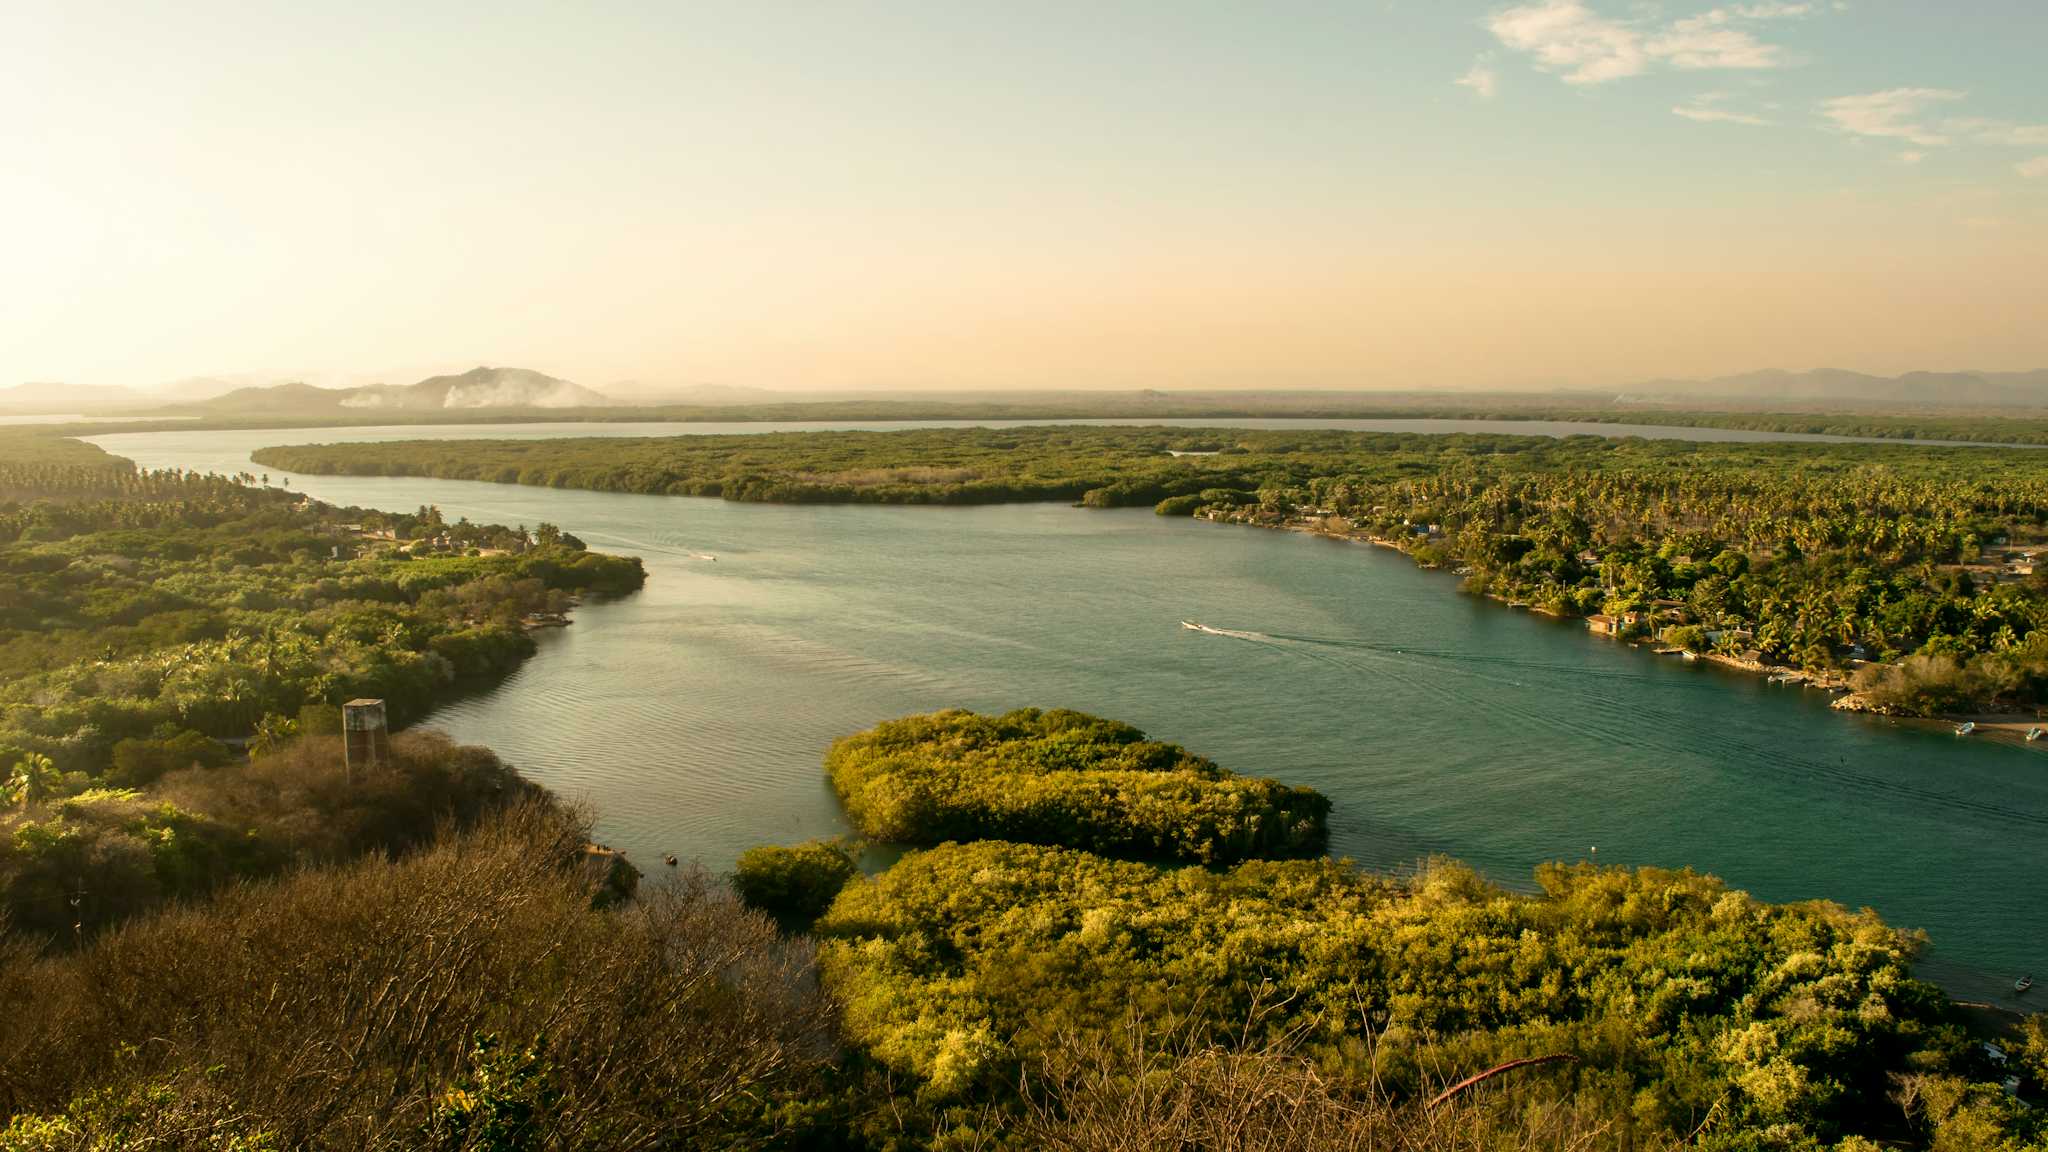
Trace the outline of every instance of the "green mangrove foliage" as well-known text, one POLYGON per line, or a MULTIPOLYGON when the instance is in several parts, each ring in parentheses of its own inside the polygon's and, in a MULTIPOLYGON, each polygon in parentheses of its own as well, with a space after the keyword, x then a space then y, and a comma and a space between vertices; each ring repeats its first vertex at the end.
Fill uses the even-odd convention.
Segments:
POLYGON ((128 473, 121 494, 0 505, 0 709, 0 766, 31 752, 52 760, 69 792, 110 776, 132 787, 172 763, 194 763, 131 747, 119 764, 123 741, 251 738, 269 717, 273 736, 308 705, 333 706, 355 696, 385 697, 394 724, 414 719, 457 690, 506 673, 535 648, 526 626, 536 614, 559 613, 581 592, 629 592, 645 579, 638 559, 594 554, 549 525, 533 531, 444 522, 436 509, 401 515, 334 508, 228 478, 175 473, 128 473))
MULTIPOLYGON (((1327 1073, 1400 1091, 1522 1057, 1569 1055, 1569 1067, 1549 1075, 1550 1105, 1626 1118, 1647 1138, 1711 1133, 1710 1147, 1802 1147, 1907 1128, 1894 1094, 1902 1077, 1944 1077, 1963 1085, 1998 1074, 1948 1017, 1944 997, 1908 973, 1915 942, 1875 919, 1823 903, 1770 906, 1694 873, 1550 866, 1538 871, 1541 896, 1506 893, 1457 865, 1437 862, 1406 881, 1373 876, 1329 860, 1243 863, 1227 870, 1151 867, 1057 847, 983 841, 924 850, 849 888, 816 926, 826 984, 844 1007, 847 1033, 868 1052, 939 1099, 981 1099, 1078 1036, 1112 1036, 1135 1016, 1237 1048, 1293 1037, 1327 1073)), ((2026 1112, 2009 1133, 2041 1135, 2041 1114, 2026 1112)))
POLYGON ((794 846, 757 846, 740 854, 731 882, 744 902, 749 906, 779 917, 810 920, 823 913, 850 879, 859 874, 855 846, 836 840, 813 840, 794 846))
POLYGON ((969 503, 1055 499, 1254 524, 1292 524, 1395 543, 1424 563, 1466 568, 1472 590, 1563 615, 1612 614, 1630 631, 1684 630, 1689 643, 1837 676, 1922 655, 1955 662, 1955 676, 1938 663, 1901 678, 1872 672, 1863 681, 1874 703, 1892 709, 2048 705, 2048 453, 2033 451, 1860 444, 1744 444, 1616 439, 1121 427, 1039 427, 590 440, 415 442, 264 449, 258 459, 306 471, 429 475, 607 490, 806 502, 969 503))
POLYGON ((994 717, 953 710, 895 720, 836 742, 826 755, 826 771, 854 826, 865 836, 879 841, 928 844, 949 840, 1008 839, 1069 846, 1111 855, 1218 862, 1320 851, 1330 802, 1318 793, 1269 780, 1239 777, 1175 745, 1149 740, 1131 725, 1065 710, 1022 709, 994 717))
POLYGON ((422 844, 442 822, 465 823, 521 790, 518 778, 482 749, 456 749, 433 737, 399 738, 390 770, 349 780, 340 765, 340 703, 355 696, 383 697, 394 723, 411 721, 453 694, 506 673, 535 648, 527 626, 538 614, 561 613, 579 592, 628 592, 644 579, 637 559, 597 555, 549 524, 533 531, 447 522, 431 507, 407 515, 333 508, 242 478, 141 470, 74 441, 15 434, 22 455, 0 467, 0 681, 0 918, 25 931, 69 942, 167 902, 202 896, 238 879, 422 844))

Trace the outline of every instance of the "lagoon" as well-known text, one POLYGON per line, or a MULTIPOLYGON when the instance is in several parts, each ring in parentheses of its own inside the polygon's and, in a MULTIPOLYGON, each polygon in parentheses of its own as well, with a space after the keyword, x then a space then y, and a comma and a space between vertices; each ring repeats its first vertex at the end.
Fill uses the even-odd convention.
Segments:
MULTIPOLYGON (((2038 749, 1956 738, 1944 730, 1831 712, 1824 695, 1664 659, 1456 592, 1456 580, 1379 549, 1294 534, 1048 504, 969 508, 777 506, 422 479, 291 476, 292 487, 329 502, 400 509, 435 503, 452 519, 565 526, 599 549, 642 555, 650 573, 644 593, 579 609, 574 627, 542 636, 542 653, 495 690, 445 707, 429 723, 495 748, 539 781, 594 805, 603 835, 649 868, 667 851, 725 868, 745 846, 845 831, 818 762, 831 739, 895 715, 943 707, 1067 706, 1127 720, 1238 770, 1316 786, 1334 798, 1331 851, 1378 867, 1403 868, 1430 854, 1455 855, 1516 886, 1547 859, 1699 867, 1769 900, 1830 898, 1930 932, 1934 943, 1921 970, 1963 996, 2003 1000, 2018 972, 2048 967, 2048 863, 2048 758, 2038 749), (1244 635, 1209 635, 1181 628, 1184 617, 1244 635)), ((346 440, 710 432, 734 428, 557 424, 109 434, 92 441, 144 466, 256 472, 247 455, 261 445, 346 440)), ((1693 439, 1719 430, 1660 430, 1693 439)))

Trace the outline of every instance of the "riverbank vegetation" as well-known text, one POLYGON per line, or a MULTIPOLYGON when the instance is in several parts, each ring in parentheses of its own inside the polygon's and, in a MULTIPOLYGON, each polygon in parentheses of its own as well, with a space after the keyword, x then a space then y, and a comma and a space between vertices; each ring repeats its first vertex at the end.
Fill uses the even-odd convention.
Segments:
POLYGON ((551 525, 528 530, 445 522, 433 508, 405 515, 332 508, 245 477, 145 471, 76 442, 13 436, 34 449, 0 467, 0 635, 0 907, 18 928, 72 943, 142 911, 221 889, 237 879, 421 844, 444 822, 465 825, 518 788, 518 779, 486 752, 403 735, 393 745, 393 771, 347 780, 340 761, 340 703, 357 696, 384 698, 391 722, 405 724, 458 693, 489 684, 536 650, 528 625, 558 618, 577 594, 629 592, 643 580, 638 560, 594 554, 551 525), (294 740, 322 736, 317 755, 294 740))
POLYGON ((1108 855, 1214 863, 1321 852, 1329 800, 1312 790, 1236 775, 1176 745, 1148 740, 1132 726, 1067 710, 1022 709, 994 717, 954 710, 891 721, 834 743, 825 757, 827 774, 855 829, 872 840, 928 845, 950 840, 1007 839, 1074 847, 1108 855))
POLYGON ((301 471, 436 476, 607 490, 806 502, 947 503, 1066 500, 1094 507, 1156 506, 1160 513, 1270 526, 1291 526, 1396 545, 1425 564, 1463 569, 1471 590, 1562 616, 1599 616, 1618 634, 1665 635, 1676 645, 1859 683, 1875 706, 1899 712, 2048 705, 2048 453, 1860 444, 1714 444, 1626 439, 1074 427, 589 440, 420 442, 271 448, 257 458, 301 471))
POLYGON ((65 779, 104 777, 121 740, 173 739, 186 732, 229 741, 248 740, 267 722, 287 729, 307 705, 335 705, 354 696, 384 697, 395 724, 416 718, 453 693, 506 672, 534 649, 527 624, 558 615, 578 594, 629 592, 644 579, 638 559, 594 554, 549 525, 534 531, 445 523, 433 508, 409 515, 337 509, 230 477, 128 472, 118 493, 0 505, 0 574, 10 593, 0 607, 0 761, 32 752, 50 758, 65 779))

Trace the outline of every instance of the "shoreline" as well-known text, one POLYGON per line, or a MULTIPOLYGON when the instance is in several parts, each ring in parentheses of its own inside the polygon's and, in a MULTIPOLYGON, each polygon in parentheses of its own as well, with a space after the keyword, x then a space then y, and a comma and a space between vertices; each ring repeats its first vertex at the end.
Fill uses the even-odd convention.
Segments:
MULTIPOLYGON (((1685 653, 1687 658, 1748 675, 1765 677, 1786 685, 1832 693, 1831 709, 1879 717, 1915 725, 1952 727, 1967 722, 1977 725, 1974 733, 1995 741, 2048 751, 2048 736, 2031 743, 2024 736, 2032 728, 2048 729, 2048 720, 2019 711, 1945 713, 1931 717, 1895 714, 1876 707, 1852 690, 1847 678, 1836 672, 1814 672, 1785 665, 1775 665, 1721 652, 1685 653)), ((1315 523, 1295 519, 1269 524, 1247 519, 1198 517, 1206 522, 1295 532, 1343 542, 1367 544, 1397 552, 1414 562, 1412 549, 1400 541, 1364 533, 1336 531, 1315 523)), ((1562 621, 1579 619, 1543 606, 1513 600, 1492 591, 1471 593, 1509 608, 1562 621)), ((1608 636, 1636 648, 1650 646, 1655 655, 1679 654, 1680 650, 1665 648, 1652 639, 1608 636)), ((1415 562, 1424 571, 1443 570, 1444 565, 1415 562)))

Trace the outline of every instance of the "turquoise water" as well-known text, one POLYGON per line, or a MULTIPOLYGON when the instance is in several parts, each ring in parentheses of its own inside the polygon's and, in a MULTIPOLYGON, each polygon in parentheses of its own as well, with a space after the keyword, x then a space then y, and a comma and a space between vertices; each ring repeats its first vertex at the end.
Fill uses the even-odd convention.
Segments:
MULTIPOLYGON (((1334 798, 1332 851, 1377 866, 1404 867, 1431 853, 1455 855, 1515 885, 1548 858, 1698 867, 1769 900, 1828 897, 1928 931, 1936 942, 1921 969, 1965 996, 2006 997, 2017 972, 2047 969, 2048 757, 2037 750, 1829 711, 1823 695, 1654 656, 1455 592, 1456 580, 1383 550, 1294 534, 1052 505, 971 508, 784 507, 413 479, 293 477, 292 486, 332 502, 408 510, 426 502, 479 522, 559 522, 598 548, 643 556, 651 576, 643 594, 578 610, 574 627, 542 636, 543 652, 494 692, 447 707, 431 720, 460 739, 491 744, 536 779, 595 806, 603 835, 647 865, 669 850, 723 868, 746 846, 845 831, 818 764, 831 739, 895 715, 943 707, 1069 706, 1125 719, 1243 771, 1316 786, 1334 798), (1183 617, 1248 634, 1239 638, 1186 631, 1183 617)), ((258 445, 341 438, 332 430, 110 434, 94 441, 143 465, 239 471, 258 445)), ((475 436, 479 430, 405 428, 383 436, 475 436)))

